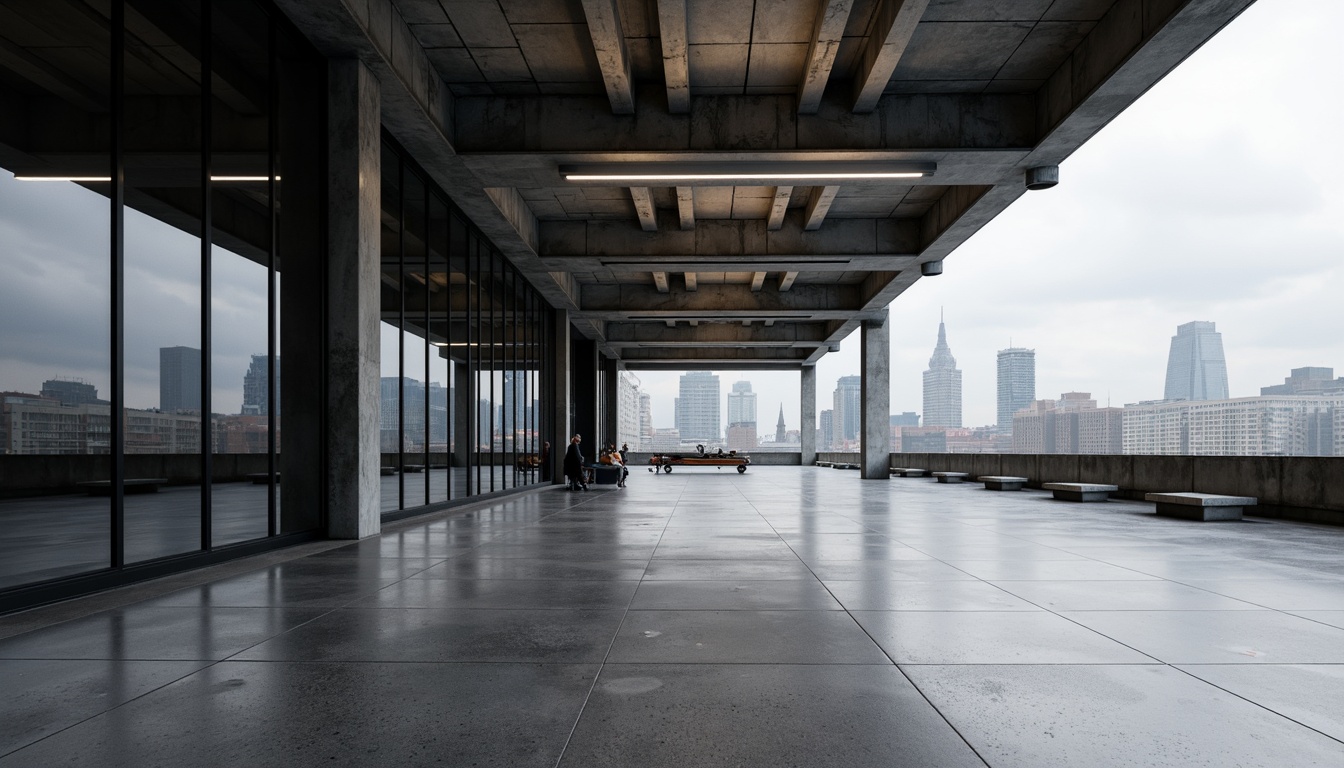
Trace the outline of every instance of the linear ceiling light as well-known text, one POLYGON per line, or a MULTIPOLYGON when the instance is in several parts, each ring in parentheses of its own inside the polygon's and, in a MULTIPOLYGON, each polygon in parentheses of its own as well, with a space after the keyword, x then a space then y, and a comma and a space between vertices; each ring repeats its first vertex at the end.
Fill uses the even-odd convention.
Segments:
MULTIPOLYGON (((38 176, 16 175, 14 180, 21 181, 60 182, 99 182, 106 183, 111 181, 111 177, 107 176, 38 176)), ((268 176, 262 176, 210 176, 212 182, 267 182, 268 176)), ((275 179, 279 181, 280 177, 276 175, 275 179)))
POLYGON ((915 179, 932 176, 936 173, 936 162, 797 162, 773 161, 769 162, 686 162, 561 165, 558 171, 565 180, 573 182, 647 182, 742 181, 787 181, 915 179))

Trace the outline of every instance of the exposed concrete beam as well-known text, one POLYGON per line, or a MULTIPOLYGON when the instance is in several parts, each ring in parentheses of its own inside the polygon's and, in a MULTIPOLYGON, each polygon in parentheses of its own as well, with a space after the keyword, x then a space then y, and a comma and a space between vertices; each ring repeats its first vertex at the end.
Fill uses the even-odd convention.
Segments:
POLYGON ((654 282, 657 289, 660 293, 667 293, 669 290, 669 283, 667 275, 667 272, 656 271, 652 273, 654 282))
POLYGON ((824 187, 814 187, 812 195, 808 203, 804 217, 804 229, 810 231, 819 230, 839 190, 839 186, 826 186, 824 187))
POLYGON ((657 225, 655 209, 650 189, 646 187, 629 187, 632 200, 642 229, 647 232, 657 232, 657 225))
POLYGON ((685 272, 684 275, 686 291, 693 292, 698 291, 697 276, 695 272, 685 272))
POLYGON ((785 293, 791 289, 798 275, 798 271, 787 271, 780 277, 778 290, 785 293))
POLYGON ((694 197, 694 187, 685 186, 676 188, 680 226, 681 230, 691 230, 695 228, 694 197))
POLYGON ((853 112, 869 113, 876 107, 930 0, 880 0, 867 40, 859 56, 854 88, 853 112))
MULTIPOLYGON (((662 160, 656 153, 677 153, 664 159, 696 160, 706 159, 763 160, 771 153, 791 153, 778 158, 798 161, 800 152, 927 151, 933 154, 904 159, 938 161, 940 170, 932 182, 942 183, 944 165, 954 164, 943 153, 967 149, 982 162, 986 150, 1030 150, 1038 141, 1036 96, 1024 94, 890 94, 881 97, 871 113, 854 115, 849 100, 825 96, 816 115, 798 114, 793 95, 698 96, 689 114, 668 114, 663 111, 663 89, 642 87, 636 89, 638 120, 612 114, 606 100, 591 96, 479 96, 458 98, 455 103, 456 147, 463 153, 507 153, 499 162, 532 153, 588 153, 604 162, 619 160, 621 153, 643 153, 631 158, 649 162, 662 160), (708 152, 704 158, 685 153, 708 152)), ((554 157, 546 165, 552 184, 557 180, 554 157)), ((526 186, 493 180, 486 183, 502 186, 526 186)))
POLYGON ((682 348, 674 350, 667 350, 656 348, 626 348, 621 350, 621 358, 631 370, 671 366, 690 368, 695 364, 710 365, 717 369, 730 367, 733 363, 772 367, 779 366, 800 367, 806 358, 807 350, 797 350, 790 348, 740 348, 709 347, 705 348, 682 348))
POLYGON ((18 45, 12 43, 4 38, 0 38, 0 65, 37 86, 42 90, 55 95, 87 112, 96 113, 106 113, 111 105, 94 89, 18 45))
POLYGON ((751 285, 751 290, 754 292, 758 292, 762 290, 767 273, 763 271, 753 272, 753 275, 751 285))
POLYGON ((668 111, 674 114, 684 114, 690 111, 689 69, 688 65, 689 53, 687 29, 687 0, 657 0, 657 7, 668 111))
POLYGON ((658 233, 643 232, 626 221, 542 221, 539 226, 542 256, 549 269, 584 271, 703 271, 705 263, 729 264, 735 269, 714 271, 771 271, 895 269, 893 259, 907 259, 918 255, 926 239, 921 219, 831 219, 824 234, 806 230, 802 211, 789 211, 780 230, 771 232, 763 220, 701 220, 694 231, 679 231, 666 216, 658 233), (674 263, 696 265, 677 269, 665 265, 674 263))
POLYGON ((766 228, 769 231, 777 231, 782 228, 793 188, 789 186, 777 186, 775 190, 773 201, 766 228))
POLYGON ((810 348, 827 343, 827 328, 825 323, 813 322, 788 323, 766 328, 751 327, 752 320, 745 320, 740 323, 716 323, 702 322, 695 328, 683 325, 670 328, 658 322, 611 322, 606 325, 606 337, 609 345, 614 348, 637 346, 662 346, 666 347, 712 345, 810 348))
POLYGON ((619 115, 635 114, 635 105, 632 89, 631 66, 626 50, 617 0, 581 0, 597 60, 603 78, 612 112, 619 115))
POLYGON ((764 327, 769 328, 774 327, 775 323, 775 320, 772 319, 763 321, 764 327))
POLYGON ((746 284, 708 284, 695 291, 672 291, 664 295, 650 285, 590 283, 582 285, 580 308, 574 316, 597 317, 613 321, 621 319, 735 321, 748 320, 845 320, 861 308, 864 297, 860 286, 852 284, 797 284, 789 292, 753 291, 746 284))
POLYGON ((798 93, 798 112, 808 114, 815 113, 818 109, 848 22, 853 0, 821 0, 814 22, 811 44, 798 93))

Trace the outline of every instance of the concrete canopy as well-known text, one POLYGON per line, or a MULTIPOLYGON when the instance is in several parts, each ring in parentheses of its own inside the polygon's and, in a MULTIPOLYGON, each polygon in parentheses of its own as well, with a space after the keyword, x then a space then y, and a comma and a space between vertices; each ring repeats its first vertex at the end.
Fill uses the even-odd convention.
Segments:
POLYGON ((279 1, 324 53, 362 58, 383 82, 384 124, 555 306, 569 310, 577 328, 629 367, 795 367, 811 365, 920 278, 920 264, 938 262, 1026 191, 1027 169, 1057 165, 1252 2, 1248 0, 439 0, 279 1), (560 175, 563 164, 771 163, 786 179, 709 181, 569 182, 560 175), (900 179, 794 179, 810 162, 936 163, 933 175, 900 179))

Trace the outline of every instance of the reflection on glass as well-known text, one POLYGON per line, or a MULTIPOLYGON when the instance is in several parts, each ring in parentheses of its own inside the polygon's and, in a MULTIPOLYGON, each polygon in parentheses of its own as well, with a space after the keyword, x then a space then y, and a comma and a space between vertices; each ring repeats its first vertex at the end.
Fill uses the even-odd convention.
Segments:
POLYGON ((202 88, 199 63, 200 35, 199 3, 183 2, 171 19, 141 22, 126 32, 125 89, 127 104, 144 104, 146 99, 172 99, 174 110, 153 110, 128 120, 123 140, 126 209, 124 215, 125 330, 124 349, 126 480, 162 478, 175 484, 156 493, 128 494, 125 501, 125 558, 131 562, 193 551, 201 548, 201 469, 203 400, 201 315, 203 174, 199 128, 202 118, 202 88))
POLYGON ((0 498, 0 588, 110 566, 110 505, 106 495, 47 495, 57 491, 78 492, 78 483, 110 483, 110 409, 111 385, 108 330, 110 313, 108 200, 105 189, 90 189, 72 182, 28 183, 17 181, 9 169, 0 170, 0 254, 6 278, 0 282, 0 402, 0 460, 6 467, 0 498), (61 473, 37 470, 42 467, 65 467, 61 473))

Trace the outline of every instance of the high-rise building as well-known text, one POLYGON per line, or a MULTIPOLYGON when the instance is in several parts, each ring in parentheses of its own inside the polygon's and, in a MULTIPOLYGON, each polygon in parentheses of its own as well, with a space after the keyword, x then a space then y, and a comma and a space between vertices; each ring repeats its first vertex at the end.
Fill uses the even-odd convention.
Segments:
POLYGON ((199 411, 201 407, 201 351, 195 348, 177 346, 160 348, 159 409, 167 413, 183 410, 199 411))
POLYGON ((42 397, 55 400, 65 406, 74 406, 86 404, 109 404, 99 399, 94 385, 77 379, 52 379, 44 382, 40 393, 42 397))
POLYGON ((616 438, 617 446, 628 445, 635 450, 640 450, 644 418, 643 402, 645 395, 641 390, 641 380, 629 371, 619 371, 617 380, 618 406, 616 438))
POLYGON ((1214 322, 1194 321, 1177 326, 1177 335, 1172 337, 1166 374, 1164 399, 1169 401, 1188 400, 1202 401, 1227 399, 1229 394, 1225 359, 1221 336, 1214 322))
MULTIPOLYGON (((269 367, 267 363, 267 354, 251 355, 251 362, 243 381, 243 398, 240 413, 244 415, 265 415, 269 413, 270 388, 269 383, 269 367)), ((275 392, 280 392, 280 358, 276 357, 275 365, 276 381, 275 392)), ((277 401, 275 412, 279 415, 279 405, 277 401)))
POLYGON ((929 369, 923 373, 923 420, 925 426, 962 427, 962 372, 956 368, 956 362, 946 341, 945 325, 940 318, 937 344, 929 363, 929 369))
POLYGON ((903 412, 900 414, 890 414, 890 426, 895 427, 917 427, 920 423, 920 418, 918 413, 912 412, 903 412))
POLYGON ((653 437, 655 431, 652 424, 651 407, 651 394, 644 392, 639 393, 639 433, 640 437, 638 449, 642 451, 652 450, 653 437))
POLYGON ((838 444, 858 439, 862 428, 862 378, 856 375, 841 377, 837 380, 837 386, 833 394, 834 443, 838 444))
MULTIPOLYGON (((1326 367, 1304 367, 1291 370, 1290 376, 1285 378, 1284 384, 1262 387, 1260 396, 1344 393, 1344 376, 1336 379, 1332 368, 1326 367)), ((45 384, 43 394, 46 394, 45 384)))
POLYGON ((1123 451, 1127 454, 1165 455, 1286 456, 1323 455, 1344 455, 1344 392, 1325 395, 1307 395, 1251 397, 1210 401, 1165 401, 1125 405, 1123 417, 1123 451))
POLYGON ((732 390, 727 396, 728 424, 731 426, 735 424, 755 424, 757 420, 757 395, 752 391, 750 381, 740 381, 733 384, 732 390))
POLYGON ((676 427, 682 441, 700 443, 720 441, 720 378, 709 371, 694 371, 681 375, 679 382, 679 396, 676 401, 676 427))
MULTIPOLYGON (((380 443, 382 452, 394 452, 402 450, 424 451, 426 442, 426 388, 423 382, 412 378, 384 377, 380 380, 380 443), (401 411, 404 406, 404 422, 401 411)), ((481 400, 486 405, 479 415, 484 419, 483 427, 488 435, 493 422, 487 400, 481 400)))
POLYGON ((1071 392, 1062 394, 1059 400, 1037 400, 1016 412, 1013 417, 1012 450, 1017 453, 1075 454, 1105 455, 1122 453, 1123 449, 1123 410, 1118 408, 1099 408, 1089 393, 1071 392))
POLYGON ((1030 406, 1035 399, 1035 352, 1031 349, 1010 347, 997 352, 997 425, 1000 431, 1012 432, 1013 416, 1017 411, 1030 406))
POLYGON ((820 423, 818 432, 817 449, 823 451, 828 451, 832 450, 835 444, 834 411, 829 408, 820 412, 819 417, 820 423))
POLYGON ((777 444, 781 444, 785 443, 787 439, 786 432, 786 428, 782 405, 781 403, 777 421, 775 441, 777 444))

